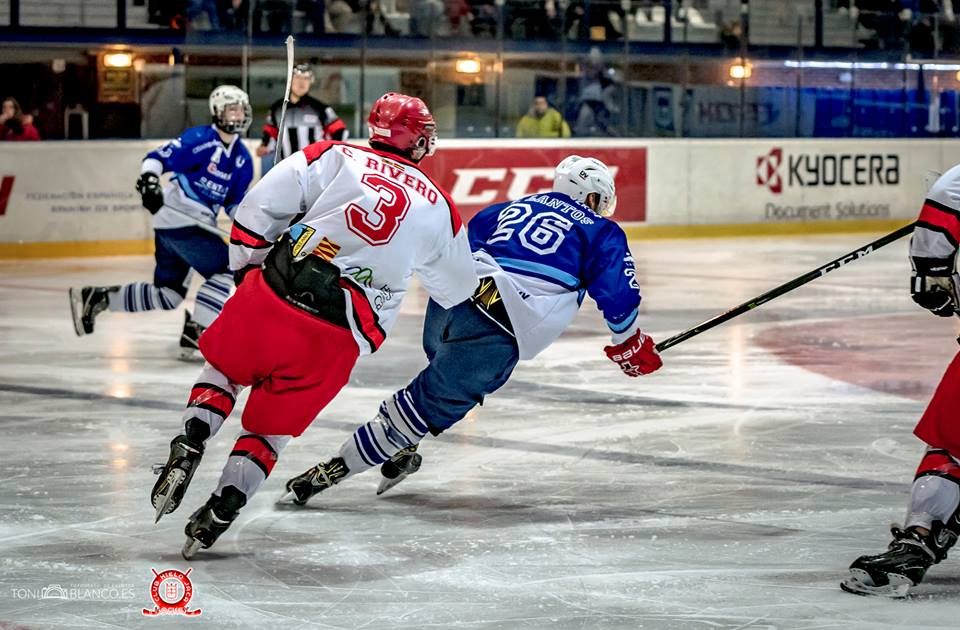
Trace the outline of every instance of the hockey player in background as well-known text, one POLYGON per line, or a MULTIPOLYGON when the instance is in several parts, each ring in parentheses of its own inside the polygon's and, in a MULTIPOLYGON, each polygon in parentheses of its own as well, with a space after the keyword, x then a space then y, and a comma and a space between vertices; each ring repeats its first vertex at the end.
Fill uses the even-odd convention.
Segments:
POLYGON ((369 116, 369 149, 330 140, 314 144, 282 161, 252 188, 235 215, 230 252, 231 266, 238 279, 237 292, 199 342, 206 364, 190 394, 181 435, 173 439, 168 461, 151 494, 157 518, 177 508, 210 438, 221 428, 243 386, 253 386, 242 417, 243 431, 232 450, 214 493, 188 520, 185 557, 214 544, 268 476, 285 444, 303 431, 344 386, 359 355, 374 352, 383 343, 395 319, 414 270, 435 302, 448 308, 469 298, 478 283, 466 231, 450 198, 417 165, 435 150, 436 128, 432 115, 420 99, 390 92, 376 101, 369 116))
POLYGON ((331 107, 309 95, 315 79, 311 66, 307 64, 299 64, 293 67, 290 97, 283 123, 282 139, 279 130, 283 100, 277 100, 271 107, 264 125, 261 145, 257 149, 258 158, 278 150, 282 159, 313 143, 324 140, 347 140, 348 134, 346 126, 331 107))
MULTIPOLYGON (((850 566, 851 575, 840 584, 844 590, 858 594, 904 597, 911 587, 920 583, 929 567, 943 560, 960 535, 960 353, 949 366, 913 433, 928 444, 913 481, 904 527, 891 527, 893 539, 885 553, 858 557, 850 566)), ((936 315, 951 318, 960 311, 960 278, 955 271, 960 230, 960 164, 949 170, 936 181, 928 193, 910 243, 910 255, 913 269, 910 288, 913 300, 936 315)))
POLYGON ((596 301, 612 334, 612 342, 603 350, 631 378, 660 369, 662 363, 651 339, 638 326, 638 308, 641 300, 634 264, 623 229, 609 218, 616 205, 614 178, 604 163, 589 157, 569 156, 556 167, 553 191, 487 207, 469 222, 469 234, 480 284, 470 299, 447 311, 432 300, 428 305, 422 340, 429 363, 409 384, 383 402, 376 417, 358 428, 341 446, 338 454, 286 482, 295 503, 303 505, 311 496, 349 477, 382 464, 379 495, 419 468, 422 458, 415 450, 426 434, 440 435, 507 381, 519 359, 531 359, 552 343, 572 321, 586 292, 596 301))
POLYGON ((222 209, 231 217, 254 177, 252 159, 241 139, 253 120, 247 93, 235 86, 221 85, 209 95, 209 109, 213 119, 212 124, 188 129, 179 137, 150 152, 142 162, 137 188, 145 208, 153 214, 156 264, 152 283, 136 282, 120 286, 70 288, 70 302, 76 333, 80 336, 93 333, 95 316, 107 309, 114 312, 134 312, 176 309, 187 295, 191 268, 207 279, 198 291, 193 315, 187 312, 180 340, 181 358, 188 358, 194 354, 200 335, 218 315, 234 286, 229 270, 227 246, 223 239, 197 225, 215 227, 217 214, 222 209), (172 173, 172 178, 166 186, 161 186, 162 173, 172 173))

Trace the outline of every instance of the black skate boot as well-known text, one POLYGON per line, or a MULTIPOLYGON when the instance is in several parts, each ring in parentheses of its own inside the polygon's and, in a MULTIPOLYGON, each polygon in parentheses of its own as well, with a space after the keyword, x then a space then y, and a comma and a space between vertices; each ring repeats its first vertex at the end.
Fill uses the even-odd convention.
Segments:
POLYGON ((942 522, 935 521, 929 534, 921 534, 913 527, 902 529, 896 526, 891 528, 893 539, 885 553, 861 556, 850 565, 851 576, 844 580, 840 585, 843 590, 854 594, 901 598, 906 596, 910 588, 920 583, 929 567, 946 558, 948 549, 957 541, 957 534, 944 527, 942 522))
POLYGON ((192 359, 199 350, 199 338, 206 328, 195 321, 189 312, 185 312, 185 319, 183 328, 179 342, 179 358, 186 361, 192 359))
POLYGON ((305 505, 311 497, 336 484, 347 475, 349 471, 342 458, 336 457, 327 462, 322 462, 301 474, 288 480, 285 486, 286 491, 283 498, 292 493, 292 501, 297 505, 305 505))
POLYGON ((167 463, 158 471, 159 477, 151 493, 152 503, 156 510, 155 522, 159 521, 161 517, 177 509, 197 467, 201 460, 204 449, 201 442, 192 441, 182 434, 173 439, 170 445, 170 453, 167 463))
POLYGON ((119 291, 119 285, 109 287, 86 287, 69 289, 69 297, 73 321, 76 334, 80 336, 93 333, 94 329, 94 320, 97 315, 108 308, 109 300, 109 293, 119 291))
POLYGON ((227 486, 221 492, 221 496, 212 495, 204 505, 192 514, 184 530, 187 538, 182 550, 183 557, 188 560, 192 558, 200 548, 207 549, 211 547, 236 518, 240 509, 246 504, 246 497, 242 492, 233 486, 227 486))
POLYGON ((382 478, 377 490, 377 495, 380 495, 393 487, 410 475, 418 471, 422 462, 422 456, 417 451, 418 445, 414 445, 396 453, 392 458, 382 464, 380 470, 383 478, 382 478))

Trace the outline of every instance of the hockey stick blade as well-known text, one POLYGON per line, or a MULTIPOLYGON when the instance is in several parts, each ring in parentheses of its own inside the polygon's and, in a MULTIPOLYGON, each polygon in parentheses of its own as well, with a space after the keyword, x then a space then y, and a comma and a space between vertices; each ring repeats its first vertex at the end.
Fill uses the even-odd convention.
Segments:
POLYGON ((656 351, 661 352, 743 314, 831 272, 836 270, 912 233, 916 224, 912 223, 902 227, 887 235, 815 269, 803 274, 725 312, 701 323, 687 330, 656 344, 656 351))

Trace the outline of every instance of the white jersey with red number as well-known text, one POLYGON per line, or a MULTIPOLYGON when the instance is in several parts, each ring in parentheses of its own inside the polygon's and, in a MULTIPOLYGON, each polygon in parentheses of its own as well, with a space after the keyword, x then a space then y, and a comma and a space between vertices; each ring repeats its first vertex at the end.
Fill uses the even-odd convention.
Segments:
POLYGON ((316 255, 335 264, 341 271, 340 284, 345 293, 350 326, 362 354, 373 352, 381 345, 397 317, 399 307, 414 271, 432 298, 447 309, 469 298, 478 282, 466 233, 456 208, 445 192, 413 163, 388 153, 338 142, 327 141, 313 144, 279 163, 250 190, 237 209, 231 236, 230 267, 234 270, 262 263, 273 244, 283 233, 289 231, 295 258, 316 255))

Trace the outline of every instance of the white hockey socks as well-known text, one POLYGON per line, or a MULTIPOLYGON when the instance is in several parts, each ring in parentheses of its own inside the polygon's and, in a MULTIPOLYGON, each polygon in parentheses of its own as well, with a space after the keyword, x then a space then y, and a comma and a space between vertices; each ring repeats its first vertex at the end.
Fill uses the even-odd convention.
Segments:
POLYGON ((228 273, 214 275, 207 279, 199 289, 196 296, 196 301, 193 318, 200 326, 209 327, 220 313, 234 286, 232 278, 228 273))
POLYGON ((220 497, 224 487, 233 486, 243 492, 247 501, 254 495, 273 469, 280 451, 288 444, 292 436, 262 435, 243 431, 236 442, 224 468, 214 494, 220 497))
POLYGON ((109 310, 113 312, 139 312, 159 309, 164 310, 172 310, 178 307, 184 299, 175 291, 167 287, 158 287, 152 284, 143 282, 138 282, 122 285, 118 291, 109 293, 109 310))
POLYGON ((905 527, 920 527, 930 530, 934 521, 949 523, 960 507, 960 487, 956 480, 960 472, 960 463, 945 450, 928 448, 918 471, 919 476, 915 479, 912 487, 905 527))
POLYGON ((357 429, 351 437, 340 448, 339 455, 344 461, 348 469, 347 477, 377 466, 390 459, 401 450, 419 443, 428 432, 428 428, 413 406, 409 393, 405 389, 399 391, 390 399, 382 403, 377 416, 357 429))
POLYGON ((234 383, 210 364, 205 363, 201 373, 191 391, 186 408, 182 417, 184 424, 184 434, 193 441, 198 441, 204 444, 211 437, 217 433, 235 405, 236 397, 243 387, 234 383), (205 431, 197 423, 206 427, 205 431))

